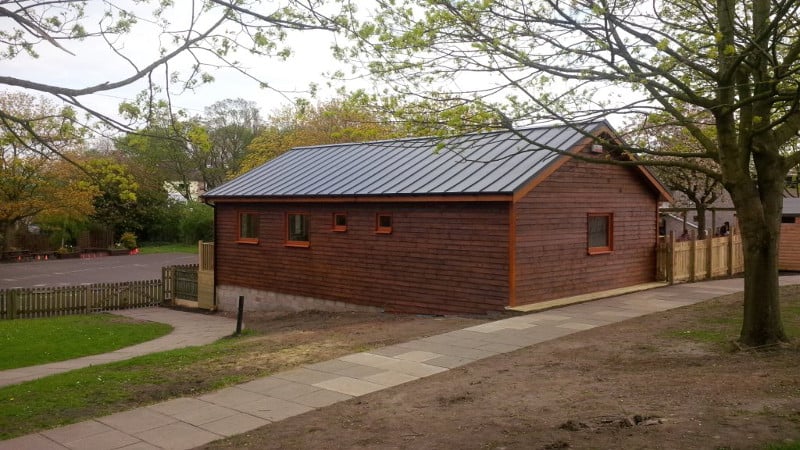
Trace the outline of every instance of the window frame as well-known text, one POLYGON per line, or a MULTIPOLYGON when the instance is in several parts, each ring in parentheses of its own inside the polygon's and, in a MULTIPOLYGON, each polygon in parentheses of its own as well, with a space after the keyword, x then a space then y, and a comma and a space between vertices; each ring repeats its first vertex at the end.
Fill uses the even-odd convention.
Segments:
POLYGON ((333 212, 332 215, 332 231, 337 232, 347 232, 347 213, 343 212, 333 212), (344 217, 344 225, 337 225, 337 217, 344 217))
POLYGON ((257 212, 253 211, 239 211, 237 215, 237 238, 235 242, 245 244, 259 244, 259 238, 260 218, 257 212), (242 234, 243 216, 251 216, 255 221, 252 227, 253 229, 253 236, 243 236, 242 234))
POLYGON ((591 255, 608 254, 614 252, 614 243, 613 239, 614 231, 614 214, 609 212, 604 213, 588 213, 586 225, 587 229, 587 253, 591 255), (606 218, 606 246, 592 246, 591 243, 592 239, 591 220, 597 218, 606 218))
POLYGON ((391 234, 393 231, 393 215, 390 213, 376 213, 375 232, 377 234, 391 234), (389 226, 381 226, 381 217, 388 217, 390 222, 389 226))
POLYGON ((310 218, 308 213, 304 212, 286 212, 285 217, 285 246, 290 247, 303 247, 305 248, 310 247, 310 218), (290 234, 291 216, 299 216, 304 217, 306 240, 294 240, 290 239, 290 234))

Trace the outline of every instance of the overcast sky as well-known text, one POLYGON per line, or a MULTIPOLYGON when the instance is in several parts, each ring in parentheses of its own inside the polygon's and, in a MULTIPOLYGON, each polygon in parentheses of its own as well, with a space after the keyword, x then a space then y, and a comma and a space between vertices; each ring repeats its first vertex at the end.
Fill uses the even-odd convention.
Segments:
MULTIPOLYGON (((222 99, 239 97, 256 102, 264 115, 290 102, 290 98, 304 93, 312 82, 324 87, 327 79, 321 74, 339 66, 331 55, 332 37, 328 32, 292 32, 287 42, 295 54, 287 61, 256 56, 245 52, 237 52, 235 59, 244 63, 250 73, 268 82, 277 90, 285 92, 286 96, 269 89, 261 89, 257 82, 230 69, 210 70, 216 82, 173 97, 173 104, 197 114, 202 113, 204 107, 222 99)), ((73 55, 44 43, 36 47, 39 58, 21 55, 10 61, 3 61, 3 75, 66 87, 79 88, 103 82, 113 82, 131 75, 133 69, 125 60, 112 53, 104 42, 97 39, 81 41, 71 40, 62 43, 73 55)), ((123 53, 141 67, 155 59, 160 46, 156 29, 142 22, 125 39, 123 53)), ((142 82, 124 88, 81 98, 88 104, 110 114, 115 114, 120 102, 133 99, 146 85, 142 82)), ((192 62, 186 57, 171 61, 169 71, 186 71, 192 62)), ((87 23, 98 21, 90 7, 87 23)), ((326 98, 333 95, 332 91, 323 91, 320 96, 326 98)), ((158 73, 162 85, 165 71, 161 68, 158 73)), ((172 21, 178 23, 178 18, 172 17, 172 21)))

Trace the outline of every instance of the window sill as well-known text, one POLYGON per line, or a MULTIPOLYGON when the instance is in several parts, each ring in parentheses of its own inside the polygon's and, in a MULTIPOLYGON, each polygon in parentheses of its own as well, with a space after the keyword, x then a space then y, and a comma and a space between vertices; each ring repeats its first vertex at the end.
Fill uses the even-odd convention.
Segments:
POLYGON ((253 245, 257 245, 259 244, 259 240, 257 239, 239 239, 235 241, 237 242, 235 243, 240 244, 253 245))
POLYGON ((333 228, 332 231, 335 232, 346 232, 347 230, 347 228, 345 227, 343 228, 333 228))
POLYGON ((310 242, 306 241, 289 241, 285 242, 285 247, 289 247, 306 248, 310 247, 310 242))
POLYGON ((596 255, 609 254, 613 253, 613 250, 608 248, 598 248, 596 249, 590 249, 586 252, 590 255, 596 255))
POLYGON ((392 231, 391 229, 387 230, 383 230, 379 229, 374 232, 377 234, 387 235, 392 233, 392 231))

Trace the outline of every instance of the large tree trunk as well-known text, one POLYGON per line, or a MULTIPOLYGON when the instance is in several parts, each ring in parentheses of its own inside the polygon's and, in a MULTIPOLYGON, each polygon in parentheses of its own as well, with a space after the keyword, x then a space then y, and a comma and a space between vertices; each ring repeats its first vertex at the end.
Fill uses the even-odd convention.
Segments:
POLYGON ((756 347, 774 344, 788 340, 781 321, 780 306, 778 258, 782 205, 782 192, 776 183, 775 188, 766 188, 762 183, 760 192, 737 192, 733 195, 741 230, 745 266, 744 287, 744 310, 740 341, 744 345, 756 347))

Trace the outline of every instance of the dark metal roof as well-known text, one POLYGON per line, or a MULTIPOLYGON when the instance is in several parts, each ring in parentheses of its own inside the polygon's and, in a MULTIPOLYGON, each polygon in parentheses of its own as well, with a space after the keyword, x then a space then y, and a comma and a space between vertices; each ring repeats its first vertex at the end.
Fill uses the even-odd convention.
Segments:
POLYGON ((568 151, 605 122, 595 122, 576 127, 558 126, 536 127, 518 130, 464 135, 451 138, 415 138, 359 143, 296 148, 235 179, 207 192, 204 197, 211 200, 223 197, 308 197, 479 194, 511 194, 530 180, 560 156, 548 149, 568 151))

